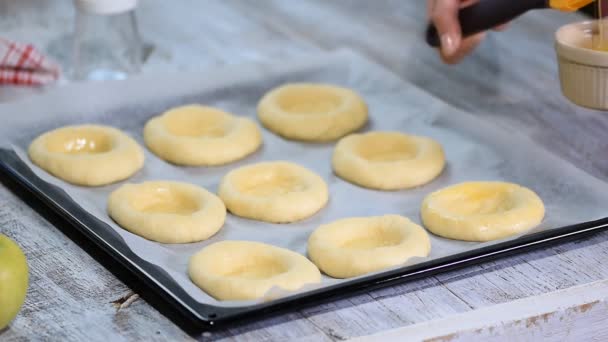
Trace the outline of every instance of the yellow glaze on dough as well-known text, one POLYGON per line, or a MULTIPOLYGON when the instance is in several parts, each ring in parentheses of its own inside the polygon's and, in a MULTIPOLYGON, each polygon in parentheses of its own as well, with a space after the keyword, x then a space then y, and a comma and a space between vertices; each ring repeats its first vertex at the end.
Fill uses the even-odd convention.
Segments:
POLYGON ((302 83, 293 83, 278 87, 265 94, 258 104, 258 116, 265 127, 286 138, 296 140, 318 142, 331 141, 339 138, 362 127, 367 122, 367 106, 361 97, 350 89, 324 84, 302 83))
POLYGON ((320 273, 316 266, 303 256, 289 250, 257 242, 245 241, 223 241, 209 245, 191 257, 189 265, 189 274, 192 281, 204 291, 219 300, 249 300, 263 297, 273 286, 284 290, 295 291, 307 284, 319 283, 321 279, 320 273))
POLYGON ((219 195, 230 212, 236 215, 252 219, 276 223, 285 223, 297 221, 311 216, 324 207, 328 200, 328 192, 327 185, 321 177, 309 170, 293 163, 280 161, 274 162, 264 162, 246 166, 233 170, 223 177, 219 187, 219 195))
POLYGON ((215 195, 200 187, 191 184, 169 181, 150 181, 137 184, 125 184, 110 194, 108 201, 108 212, 111 218, 126 230, 150 240, 165 243, 190 243, 204 240, 215 234, 224 224, 226 213, 226 209, 222 201, 215 195))
POLYGON ((76 125, 59 128, 45 133, 37 137, 29 146, 28 153, 32 162, 53 175, 70 183, 87 186, 100 186, 126 179, 143 167, 144 159, 144 154, 137 142, 122 132, 112 127, 99 125, 76 125))
POLYGON ((318 227, 311 235, 308 242, 308 254, 311 260, 327 275, 337 278, 347 278, 361 275, 400 265, 406 262, 410 257, 426 257, 430 252, 431 246, 429 237, 424 229, 403 216, 392 215, 385 216, 350 218, 338 220, 318 227))
POLYGON ((421 211, 421 217, 426 228, 437 235, 452 239, 471 241, 487 241, 499 239, 525 232, 541 223, 545 213, 544 204, 537 194, 527 188, 512 183, 498 182, 465 182, 445 188, 430 194, 423 201, 421 211))
POLYGON ((257 125, 249 118, 238 117, 211 107, 196 105, 188 105, 174 108, 148 121, 144 128, 144 139, 147 146, 152 152, 161 158, 174 164, 195 166, 208 165, 219 165, 229 163, 243 158, 257 150, 262 142, 261 134, 257 125))
POLYGON ((438 176, 443 170, 445 163, 444 153, 440 144, 431 138, 403 134, 398 132, 370 132, 362 134, 352 134, 341 139, 336 146, 332 158, 332 165, 335 173, 340 177, 350 182, 367 188, 383 190, 394 190, 415 187, 429 182, 438 176))

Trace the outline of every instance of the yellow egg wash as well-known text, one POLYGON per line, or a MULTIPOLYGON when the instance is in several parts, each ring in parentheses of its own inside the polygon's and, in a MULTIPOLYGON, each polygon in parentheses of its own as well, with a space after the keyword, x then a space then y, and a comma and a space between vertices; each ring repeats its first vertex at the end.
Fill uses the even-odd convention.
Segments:
POLYGON ((593 36, 593 42, 592 46, 594 50, 604 51, 608 51, 608 41, 606 36, 608 32, 606 30, 607 21, 604 18, 605 13, 603 7, 605 0, 596 0, 597 5, 598 27, 597 32, 593 36))
MULTIPOLYGON (((608 51, 608 30, 606 27, 608 23, 604 18, 608 8, 604 7, 604 5, 608 5, 607 0, 595 0, 596 3, 597 26, 597 30, 591 33, 591 48, 600 51, 608 51)), ((551 8, 562 11, 568 12, 575 11, 593 2, 594 0, 549 0, 548 3, 551 8)))

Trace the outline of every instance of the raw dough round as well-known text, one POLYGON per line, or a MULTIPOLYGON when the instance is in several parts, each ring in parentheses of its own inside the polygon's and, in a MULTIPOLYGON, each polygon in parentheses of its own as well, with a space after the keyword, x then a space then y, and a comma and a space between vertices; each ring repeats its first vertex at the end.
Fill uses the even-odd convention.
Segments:
POLYGON ((386 190, 404 189, 418 186, 429 182, 438 176, 443 170, 445 163, 444 153, 440 144, 434 140, 426 137, 408 135, 396 132, 371 132, 362 134, 352 134, 340 140, 334 150, 332 161, 333 169, 338 176, 348 181, 367 188, 386 190))
POLYGON ((73 184, 88 186, 100 186, 126 179, 142 168, 144 161, 143 151, 136 141, 117 129, 108 126, 96 125, 78 125, 76 126, 67 126, 49 131, 37 137, 29 146, 28 154, 33 163, 55 176, 73 184))
POLYGON ((328 187, 322 178, 308 169, 290 162, 277 161, 275 162, 264 162, 246 166, 233 170, 224 176, 219 187, 219 195, 230 212, 241 217, 275 223, 287 223, 297 221, 311 216, 324 207, 328 200, 328 187))
POLYGON ((125 184, 110 194, 108 201, 108 212, 111 218, 126 230, 150 240, 165 243, 189 243, 204 240, 215 234, 223 226, 226 215, 226 209, 222 201, 215 195, 200 187, 191 184, 171 181, 150 181, 137 184, 125 184))
POLYGON ((258 105, 258 115, 264 126, 285 138, 304 141, 319 142, 332 141, 360 128, 366 123, 368 114, 367 107, 362 98, 352 90, 330 85, 306 83, 295 83, 281 86, 270 91, 261 99, 258 105))
POLYGON ((189 265, 189 275, 193 282, 210 295, 220 300, 249 300, 263 297, 273 286, 284 290, 293 291, 300 289, 303 285, 321 282, 321 275, 316 266, 303 256, 292 251, 263 243, 247 241, 222 241, 207 246, 191 257, 189 265))
POLYGON ((174 164, 196 166, 205 165, 209 166, 225 164, 241 159, 257 150, 262 142, 261 134, 257 125, 250 118, 238 117, 214 108, 197 105, 188 105, 172 109, 148 121, 144 128, 144 139, 147 146, 152 152, 161 158, 174 164))
POLYGON ((537 194, 529 189, 516 184, 500 182, 465 182, 445 188, 430 194, 423 201, 421 211, 422 221, 426 228, 435 234, 452 239, 471 241, 487 241, 499 239, 520 233, 532 228, 541 223, 545 213, 544 204, 537 194))
POLYGON ((311 260, 327 275, 337 278, 349 278, 404 264, 410 257, 424 257, 429 255, 431 246, 429 237, 424 229, 403 216, 393 215, 385 215, 387 216, 351 218, 343 219, 318 227, 311 235, 308 242, 308 254, 311 260))

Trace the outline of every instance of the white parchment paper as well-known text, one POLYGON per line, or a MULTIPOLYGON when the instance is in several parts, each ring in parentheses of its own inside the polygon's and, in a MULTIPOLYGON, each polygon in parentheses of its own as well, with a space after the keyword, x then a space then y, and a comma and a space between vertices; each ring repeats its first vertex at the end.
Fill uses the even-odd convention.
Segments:
MULTIPOLYGON (((198 73, 146 76, 123 81, 66 86, 24 102, 0 105, 0 117, 5 118, 0 128, 3 146, 11 146, 39 177, 61 188, 86 210, 109 225, 137 255, 167 271, 185 291, 199 302, 222 306, 252 305, 257 302, 221 302, 207 295, 190 281, 187 274, 188 258, 207 244, 228 239, 259 241, 290 249, 305 255, 307 238, 313 230, 321 224, 345 217, 396 214, 405 215, 420 224, 419 207, 424 195, 441 188, 465 180, 500 180, 518 183, 531 188, 539 194, 546 204, 546 218, 537 231, 608 217, 608 184, 591 176, 544 150, 516 132, 490 124, 450 106, 350 51, 344 51, 304 57, 300 60, 269 65, 258 64, 198 73), (264 144, 260 151, 238 162, 220 167, 177 167, 161 160, 146 149, 146 161, 143 169, 127 181, 103 187, 89 188, 71 185, 52 176, 32 164, 27 157, 26 150, 32 139, 45 131, 69 124, 98 123, 112 125, 125 131, 143 145, 142 132, 145 121, 173 106, 194 103, 215 106, 236 114, 256 118, 256 103, 266 91, 284 82, 326 82, 353 88, 365 98, 370 110, 370 122, 364 130, 393 130, 432 137, 442 143, 447 156, 447 167, 441 176, 430 184, 412 190, 389 192, 376 191, 360 188, 338 178, 332 173, 330 159, 334 144, 309 144, 287 141, 263 129, 264 144), (246 164, 271 160, 290 160, 313 170, 324 178, 330 189, 330 200, 328 206, 311 218, 297 223, 279 225, 253 221, 229 215, 222 230, 207 241, 192 244, 168 245, 149 241, 120 228, 106 215, 106 201, 109 193, 126 182, 138 182, 161 179, 191 182, 215 192, 222 176, 230 170, 246 164)), ((488 244, 454 241, 431 235, 432 245, 431 259, 472 249, 488 244)), ((322 287, 341 281, 324 276, 322 287)), ((423 261, 428 258, 416 258, 407 264, 423 261)))

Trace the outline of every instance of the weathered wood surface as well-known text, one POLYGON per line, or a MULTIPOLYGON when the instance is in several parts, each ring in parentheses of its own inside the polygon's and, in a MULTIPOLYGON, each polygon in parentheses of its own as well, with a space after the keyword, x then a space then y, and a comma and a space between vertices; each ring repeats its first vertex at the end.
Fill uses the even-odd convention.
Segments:
POLYGON ((608 326, 605 321, 608 314, 608 279, 536 296, 487 307, 465 313, 382 332, 373 335, 352 339, 357 342, 372 341, 403 341, 406 336, 408 340, 441 341, 466 341, 473 340, 496 341, 539 341, 561 341, 568 340, 589 341, 608 336, 608 326))
MULTIPOLYGON (((476 53, 457 67, 444 66, 420 39, 425 15, 424 1, 307 0, 303 1, 190 0, 177 2, 142 0, 139 16, 143 36, 155 46, 143 70, 149 73, 171 70, 199 70, 205 67, 255 60, 279 60, 307 52, 350 46, 388 67, 405 80, 412 82, 454 105, 502 124, 514 126, 530 135, 554 152, 594 175, 608 181, 608 114, 576 108, 560 96, 552 45, 553 31, 561 25, 579 19, 578 15, 549 12, 531 13, 517 20, 508 32, 491 35, 476 53)), ((608 232, 585 239, 373 292, 214 333, 200 335, 198 339, 249 340, 340 340, 424 322, 608 278, 608 232)), ((143 300, 135 300, 117 311, 116 305, 130 296, 130 290, 79 247, 4 187, 0 185, 0 231, 15 239, 26 250, 31 270, 31 283, 26 303, 21 313, 8 330, 0 334, 0 340, 14 341, 25 340, 179 340, 190 338, 143 300)), ((35 43, 67 66, 73 15, 71 0, 21 0, 0 2, 0 35, 35 43)), ((12 96, 0 88, 1 98, 12 96)))

